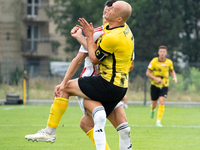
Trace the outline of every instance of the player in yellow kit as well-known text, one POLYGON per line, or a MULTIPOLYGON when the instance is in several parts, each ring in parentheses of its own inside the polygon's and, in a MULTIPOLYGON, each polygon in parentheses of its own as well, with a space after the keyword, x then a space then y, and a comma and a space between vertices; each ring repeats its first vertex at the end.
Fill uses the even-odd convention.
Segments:
POLYGON ((177 79, 176 74, 173 67, 173 63, 170 59, 166 58, 167 52, 167 47, 162 45, 162 46, 159 47, 158 54, 159 56, 152 59, 152 60, 150 63, 146 72, 146 74, 150 79, 151 77, 151 108, 150 117, 153 118, 154 116, 154 112, 157 105, 157 101, 159 98, 159 106, 157 114, 157 119, 156 126, 162 127, 161 122, 162 117, 164 112, 165 101, 167 97, 169 82, 169 71, 172 76, 175 84, 177 83, 177 79))

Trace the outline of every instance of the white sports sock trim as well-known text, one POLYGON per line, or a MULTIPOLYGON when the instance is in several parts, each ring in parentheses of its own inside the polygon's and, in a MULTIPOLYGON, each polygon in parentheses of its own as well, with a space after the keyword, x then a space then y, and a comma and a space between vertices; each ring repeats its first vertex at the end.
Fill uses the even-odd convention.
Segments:
POLYGON ((96 148, 98 150, 105 150, 106 142, 106 138, 104 129, 106 122, 106 114, 103 106, 99 106, 94 109, 92 114, 93 114, 94 125, 94 129, 93 132, 96 148))
POLYGON ((119 146, 120 150, 132 150, 132 147, 130 133, 130 128, 127 122, 121 124, 115 129, 118 131, 119 137, 119 146))

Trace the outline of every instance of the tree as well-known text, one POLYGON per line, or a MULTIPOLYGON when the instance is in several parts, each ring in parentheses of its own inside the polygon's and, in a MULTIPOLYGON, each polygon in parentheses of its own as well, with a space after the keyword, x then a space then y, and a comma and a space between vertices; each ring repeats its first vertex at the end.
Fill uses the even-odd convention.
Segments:
POLYGON ((65 49, 66 53, 67 52, 78 50, 79 46, 80 46, 76 40, 72 37, 71 38, 70 32, 73 27, 78 24, 78 19, 81 17, 85 18, 88 22, 92 22, 94 27, 96 27, 102 25, 102 14, 104 6, 104 1, 94 0, 54 0, 55 5, 49 9, 47 11, 48 16, 53 19, 54 23, 57 24, 57 31, 59 32, 66 37, 66 43, 68 43, 68 45, 65 49))
POLYGON ((179 34, 182 28, 182 20, 180 0, 136 0, 134 1, 130 0, 126 0, 132 5, 133 9, 133 12, 131 17, 128 21, 129 26, 132 30, 135 37, 135 46, 136 60, 143 61, 150 61, 153 57, 157 56, 158 47, 161 45, 166 45, 168 48, 168 53, 171 54, 174 50, 178 50, 178 49, 180 42, 179 34))
POLYGON ((184 8, 183 11, 184 11, 183 14, 184 15, 183 20, 184 24, 184 28, 182 32, 182 50, 183 54, 187 55, 187 58, 190 63, 193 63, 200 62, 200 50, 199 52, 200 46, 200 1, 198 0, 184 0, 183 3, 184 8))

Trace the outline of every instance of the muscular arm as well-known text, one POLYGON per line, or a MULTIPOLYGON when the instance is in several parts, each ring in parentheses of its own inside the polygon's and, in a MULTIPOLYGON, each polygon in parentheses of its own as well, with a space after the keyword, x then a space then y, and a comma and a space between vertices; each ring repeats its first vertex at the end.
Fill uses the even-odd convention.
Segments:
POLYGON ((62 82, 62 84, 65 84, 63 85, 67 84, 67 83, 73 76, 76 72, 78 68, 79 68, 81 64, 87 56, 88 55, 87 53, 79 52, 78 52, 77 56, 73 59, 68 69, 62 82))
POLYGON ((77 41, 86 49, 87 49, 87 43, 86 39, 82 34, 82 29, 80 29, 80 28, 76 26, 72 28, 71 31, 71 36, 75 38, 76 38, 77 41))
POLYGON ((176 74, 174 70, 171 70, 170 73, 173 78, 175 85, 177 83, 177 79, 176 74))
POLYGON ((95 65, 100 63, 100 61, 96 58, 95 53, 95 52, 97 48, 97 46, 95 42, 94 41, 93 37, 94 29, 92 23, 88 24, 88 22, 83 18, 79 18, 79 20, 78 20, 81 25, 82 26, 77 26, 82 29, 87 38, 87 48, 90 59, 93 64, 95 64, 95 65))
POLYGON ((132 60, 132 62, 131 66, 129 70, 129 73, 132 72, 132 71, 134 67, 134 60, 132 60))

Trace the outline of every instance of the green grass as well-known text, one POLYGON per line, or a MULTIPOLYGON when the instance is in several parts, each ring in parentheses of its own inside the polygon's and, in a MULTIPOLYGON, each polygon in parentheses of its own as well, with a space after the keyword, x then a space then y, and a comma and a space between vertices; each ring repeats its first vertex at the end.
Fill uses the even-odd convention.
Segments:
MULTIPOLYGON (((78 105, 70 105, 67 110, 62 119, 57 130, 57 138, 56 142, 52 144, 48 143, 26 141, 24 137, 26 134, 35 133, 41 128, 45 128, 50 108, 50 105, 28 105, 24 106, 20 105, 15 106, 7 105, 2 105, 0 108, 1 117, 0 118, 0 149, 3 150, 95 150, 95 149, 90 140, 80 128, 79 123, 82 113, 78 105)), ((129 106, 129 108, 125 110, 127 115, 128 121, 131 128, 131 137, 134 150, 196 150, 200 149, 200 114, 199 116, 200 108, 198 107, 191 108, 177 107, 166 107, 162 122, 164 127, 160 128, 155 126, 156 118, 150 120, 149 114, 150 112, 149 107, 143 106, 129 106)), ((108 144, 112 150, 118 150, 118 134, 108 121, 107 122, 105 129, 108 144)))

